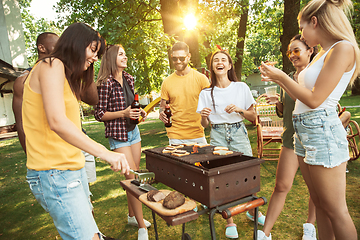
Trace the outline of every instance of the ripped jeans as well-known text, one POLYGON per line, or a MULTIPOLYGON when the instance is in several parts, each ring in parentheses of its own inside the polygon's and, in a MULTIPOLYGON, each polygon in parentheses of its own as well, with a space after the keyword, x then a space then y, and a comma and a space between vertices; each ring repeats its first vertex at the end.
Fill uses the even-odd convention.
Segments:
POLYGON ((295 132, 294 137, 294 148, 295 154, 304 158, 304 162, 310 165, 321 165, 328 168, 333 168, 349 160, 349 153, 346 132, 335 109, 324 109, 298 114, 293 114, 293 123, 295 132))
POLYGON ((90 193, 85 168, 78 170, 58 170, 54 169, 45 171, 27 170, 27 181, 32 192, 36 199, 41 205, 52 217, 54 224, 62 238, 65 240, 75 239, 82 240, 91 240, 95 233, 99 233, 99 231, 92 214, 89 198, 90 193))

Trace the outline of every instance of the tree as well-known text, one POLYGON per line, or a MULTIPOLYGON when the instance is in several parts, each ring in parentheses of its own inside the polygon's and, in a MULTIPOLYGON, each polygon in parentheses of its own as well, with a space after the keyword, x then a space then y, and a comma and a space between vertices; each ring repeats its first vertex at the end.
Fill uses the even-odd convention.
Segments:
POLYGON ((283 68, 284 72, 289 73, 294 70, 294 68, 292 64, 286 55, 287 49, 288 49, 288 45, 290 41, 295 35, 299 33, 299 29, 297 20, 297 16, 300 10, 300 0, 284 0, 284 12, 282 24, 282 29, 283 29, 281 37, 280 35, 281 46, 281 50, 283 62, 283 68))
POLYGON ((161 87, 162 80, 169 72, 167 54, 167 50, 173 39, 165 34, 161 25, 161 20, 160 7, 157 0, 152 0, 145 1, 141 0, 134 0, 122 1, 118 0, 110 1, 104 1, 90 0, 86 1, 60 0, 56 7, 58 13, 63 13, 70 12, 69 16, 61 18, 60 26, 67 26, 74 22, 78 21, 85 22, 97 29, 104 38, 111 44, 122 44, 129 58, 127 71, 135 77, 135 86, 139 94, 149 93, 153 90, 157 90, 161 87))
POLYGON ((236 56, 235 68, 236 74, 238 79, 241 80, 244 51, 245 42, 246 30, 247 22, 248 18, 249 4, 248 0, 244 0, 246 1, 243 1, 243 5, 241 7, 242 12, 241 10, 240 22, 238 32, 238 37, 235 56, 236 56))
POLYGON ((30 66, 34 65, 38 57, 37 56, 36 40, 39 34, 46 32, 53 32, 60 35, 61 31, 60 29, 56 27, 55 23, 53 21, 49 21, 43 18, 37 19, 26 10, 30 7, 31 0, 20 0, 19 2, 21 14, 24 33, 25 45, 27 53, 28 62, 30 66))

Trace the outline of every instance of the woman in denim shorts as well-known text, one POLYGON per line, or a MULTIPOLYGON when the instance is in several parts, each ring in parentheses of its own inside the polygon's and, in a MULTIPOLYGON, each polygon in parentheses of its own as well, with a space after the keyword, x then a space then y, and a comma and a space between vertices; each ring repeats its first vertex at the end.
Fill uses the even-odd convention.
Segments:
POLYGON ((80 114, 78 101, 81 95, 86 94, 93 90, 93 64, 102 54, 105 47, 105 42, 97 32, 87 25, 82 23, 74 23, 65 30, 57 42, 52 53, 44 59, 39 60, 30 73, 24 84, 23 105, 23 126, 26 134, 27 166, 27 181, 36 199, 46 211, 50 214, 59 233, 64 240, 82 239, 80 240, 101 239, 100 233, 92 214, 89 198, 90 193, 85 168, 85 160, 81 150, 85 151, 108 162, 113 170, 129 174, 129 167, 124 154, 112 152, 87 137, 81 130, 80 114))
MULTIPOLYGON (((139 169, 141 153, 141 140, 138 126, 130 121, 130 118, 137 119, 141 116, 146 119, 146 112, 142 109, 131 109, 131 105, 134 100, 134 78, 124 70, 127 66, 127 57, 124 48, 120 45, 109 45, 104 54, 100 68, 97 81, 99 98, 99 102, 96 107, 95 112, 95 118, 99 121, 104 122, 105 128, 105 136, 108 138, 111 150, 125 154, 127 160, 131 169, 135 170, 139 169)), ((148 240, 148 235, 147 229, 151 224, 143 218, 142 203, 132 195, 127 192, 129 216, 128 217, 128 224, 139 227, 138 234, 138 239, 143 240, 148 240)), ((135 179, 134 174, 126 175, 126 179, 135 179)))
MULTIPOLYGON (((242 82, 238 82, 231 57, 226 51, 221 50, 216 52, 212 55, 210 65, 211 79, 212 79, 210 87, 205 89, 200 92, 197 110, 201 115, 201 123, 203 127, 207 127, 211 123, 210 144, 214 146, 221 146, 226 147, 230 150, 242 152, 245 155, 252 156, 252 151, 246 128, 243 122, 244 118, 250 121, 254 121, 256 117, 254 106, 255 102, 248 86, 242 82)), ((227 238, 238 238, 238 233, 232 218, 228 218, 225 234, 227 238)), ((259 224, 263 224, 266 217, 259 213, 259 224)), ((254 209, 247 213, 247 217, 253 221, 254 209)))
POLYGON ((319 239, 338 239, 357 240, 357 232, 348 210, 346 202, 346 165, 349 158, 348 144, 345 130, 337 114, 336 109, 338 102, 349 83, 352 84, 358 75, 360 68, 360 51, 349 21, 345 13, 349 13, 353 4, 348 0, 332 2, 333 1, 312 0, 302 9, 298 16, 302 37, 310 47, 320 44, 322 49, 309 65, 299 74, 299 84, 296 83, 283 72, 273 67, 262 64, 260 69, 263 80, 276 82, 297 100, 293 114, 293 122, 295 133, 295 150, 304 179, 309 189, 310 195, 316 207, 316 215, 319 239))
MULTIPOLYGON (((277 167, 275 188, 270 199, 266 216, 267 216, 263 229, 258 232, 259 236, 264 235, 270 238, 271 231, 284 206, 287 195, 291 189, 295 175, 299 167, 299 163, 296 155, 294 151, 294 131, 292 119, 292 113, 296 102, 281 88, 280 97, 280 101, 276 95, 276 97, 268 96, 267 101, 275 102, 277 115, 283 118, 284 131, 282 134, 282 144, 277 167)), ((290 40, 288 47, 287 56, 292 63, 296 70, 296 72, 292 72, 288 75, 297 83, 299 74, 309 63, 317 53, 317 47, 311 48, 301 39, 301 35, 298 34, 290 40)), ((315 224, 316 218, 315 207, 310 197, 307 221, 303 225, 303 239, 308 240, 316 240, 316 233, 315 224)))

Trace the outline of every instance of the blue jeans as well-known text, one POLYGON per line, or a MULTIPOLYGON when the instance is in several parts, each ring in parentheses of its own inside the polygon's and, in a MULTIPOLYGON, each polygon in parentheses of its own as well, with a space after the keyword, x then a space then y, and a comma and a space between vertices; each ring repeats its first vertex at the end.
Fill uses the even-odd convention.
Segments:
POLYGON ((335 109, 325 109, 297 114, 293 114, 293 123, 295 131, 294 140, 294 145, 295 154, 304 158, 304 162, 310 165, 321 165, 328 168, 336 167, 349 160, 349 152, 346 132, 335 109))
POLYGON ((128 135, 128 141, 120 141, 110 137, 108 137, 110 148, 112 150, 118 149, 118 148, 130 146, 137 143, 141 141, 140 132, 138 126, 136 126, 133 130, 127 133, 128 135))
POLYGON ((226 123, 222 124, 212 124, 211 127, 210 138, 211 136, 210 145, 215 146, 219 146, 228 147, 229 150, 241 152, 245 155, 252 156, 252 151, 250 142, 248 137, 248 133, 244 123, 242 122, 239 122, 231 124, 226 123))
POLYGON ((67 240, 75 239, 80 240, 91 240, 95 233, 99 233, 99 231, 91 211, 91 204, 89 198, 90 193, 85 169, 83 168, 79 170, 58 170, 54 169, 45 171, 27 170, 27 181, 32 192, 36 199, 41 205, 52 217, 54 224, 62 238, 62 239, 67 240))

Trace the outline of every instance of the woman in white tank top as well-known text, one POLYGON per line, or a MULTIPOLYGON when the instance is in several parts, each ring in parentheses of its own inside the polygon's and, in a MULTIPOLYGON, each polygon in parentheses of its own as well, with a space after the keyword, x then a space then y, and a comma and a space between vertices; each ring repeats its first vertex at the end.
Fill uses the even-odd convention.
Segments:
MULTIPOLYGON (((319 239, 338 239, 357 240, 357 231, 347 209, 346 198, 346 163, 349 158, 346 133, 336 112, 336 106, 348 84, 352 84, 359 73, 360 65, 360 51, 350 24, 345 13, 350 12, 353 3, 349 0, 312 0, 302 9, 298 16, 302 37, 310 47, 320 44, 322 49, 312 62, 299 74, 299 84, 296 83, 283 72, 274 67, 263 64, 260 70, 264 81, 273 81, 285 89, 287 93, 297 99, 293 115, 295 150, 303 176, 315 205, 319 239)), ((258 239, 271 239, 264 236, 258 239)))

